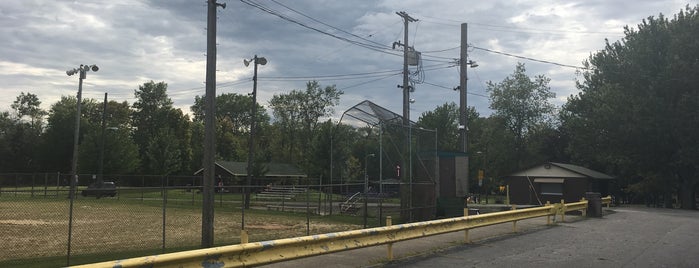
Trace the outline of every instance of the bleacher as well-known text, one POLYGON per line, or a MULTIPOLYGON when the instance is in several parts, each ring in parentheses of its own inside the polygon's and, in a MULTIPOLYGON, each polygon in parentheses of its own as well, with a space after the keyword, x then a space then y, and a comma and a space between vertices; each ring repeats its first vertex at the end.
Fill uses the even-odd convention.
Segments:
POLYGON ((270 186, 265 188, 262 192, 256 194, 254 198, 261 200, 292 200, 297 194, 306 193, 307 188, 301 188, 293 186, 270 186))

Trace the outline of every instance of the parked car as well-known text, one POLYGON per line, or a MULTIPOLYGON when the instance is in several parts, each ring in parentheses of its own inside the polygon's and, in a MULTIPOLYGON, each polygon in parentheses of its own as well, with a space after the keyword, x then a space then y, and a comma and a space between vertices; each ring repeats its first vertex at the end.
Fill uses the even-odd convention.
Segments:
POLYGON ((101 184, 97 182, 90 184, 87 189, 83 190, 81 194, 85 197, 94 196, 99 199, 104 196, 114 197, 117 193, 115 183, 111 181, 105 181, 101 183, 101 184))

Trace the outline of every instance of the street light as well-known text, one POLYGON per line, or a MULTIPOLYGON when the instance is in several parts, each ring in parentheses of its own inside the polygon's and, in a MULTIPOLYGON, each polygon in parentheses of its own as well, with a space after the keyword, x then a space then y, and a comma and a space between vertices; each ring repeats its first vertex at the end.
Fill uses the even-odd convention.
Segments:
POLYGON ((364 218, 363 222, 364 228, 367 228, 368 207, 368 158, 371 157, 375 157, 375 154, 372 153, 365 156, 364 163, 365 161, 364 192, 364 218))
POLYGON ((66 75, 70 76, 79 73, 79 83, 77 97, 76 119, 75 128, 71 169, 71 173, 69 195, 70 200, 69 217, 69 225, 68 244, 67 265, 70 266, 71 246, 73 215, 73 204, 78 175, 77 174, 78 152, 79 133, 81 109, 81 99, 83 79, 86 79, 86 73, 90 70, 96 72, 100 69, 95 65, 82 65, 81 63, 80 67, 72 69, 66 71, 66 75))
POLYGON ((71 174, 70 193, 69 195, 71 199, 74 197, 74 193, 78 177, 77 173, 78 155, 79 130, 80 126, 81 104, 82 87, 83 81, 86 77, 86 73, 90 70, 96 72, 100 69, 95 65, 86 65, 81 64, 80 67, 71 69, 66 71, 66 74, 69 76, 79 73, 79 84, 77 96, 77 104, 75 120, 75 127, 73 149, 72 161, 71 166, 71 174))
POLYGON ((254 138, 255 132, 256 114, 257 102, 256 104, 257 81, 257 75, 258 65, 265 65, 267 62, 266 58, 255 55, 251 60, 244 59, 243 62, 246 67, 252 62, 254 65, 253 86, 250 122, 249 149, 248 155, 247 170, 247 174, 246 187, 243 188, 244 196, 242 214, 241 229, 245 230, 244 225, 244 213, 245 209, 249 209, 250 197, 248 190, 251 184, 253 167, 252 169, 254 154, 254 138))

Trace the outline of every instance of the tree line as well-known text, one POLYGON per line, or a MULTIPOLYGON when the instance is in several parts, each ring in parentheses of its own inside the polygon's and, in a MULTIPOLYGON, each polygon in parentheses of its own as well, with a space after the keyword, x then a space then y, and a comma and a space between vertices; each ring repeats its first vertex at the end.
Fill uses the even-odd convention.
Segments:
MULTIPOLYGON (((472 192, 491 191, 501 178, 515 171, 548 161, 578 164, 616 176, 618 180, 616 191, 640 200, 649 197, 662 197, 667 204, 675 198, 685 208, 695 208, 694 200, 699 182, 699 6, 687 7, 671 18, 661 15, 643 20, 636 28, 625 27, 625 38, 615 42, 606 41, 604 49, 593 53, 584 62, 577 84, 578 93, 570 96, 562 107, 556 108, 549 100, 555 97, 549 86, 550 79, 543 75, 529 76, 523 63, 517 64, 513 73, 499 82, 487 82, 492 115, 480 116, 472 106, 467 109, 472 192), (480 189, 476 180, 479 168, 485 170, 486 179, 480 189)), ((337 167, 348 181, 363 178, 363 160, 369 148, 376 148, 377 131, 367 128, 355 128, 329 120, 343 93, 334 86, 323 86, 311 80, 304 90, 294 90, 274 96, 267 104, 272 115, 248 95, 229 93, 216 96, 216 160, 247 161, 251 105, 258 105, 255 144, 255 163, 279 162, 296 164, 311 177, 329 179, 330 137, 343 141, 333 144, 334 157, 342 163, 337 167)), ((190 175, 201 167, 204 108, 204 96, 195 96, 190 115, 175 107, 168 96, 166 83, 149 81, 134 91, 137 100, 133 103, 108 101, 105 112, 104 174, 123 174, 190 175)), ((69 172, 76 105, 76 97, 64 96, 45 112, 37 95, 22 92, 8 110, 0 113, 0 172, 69 172)), ((80 131, 79 174, 97 173, 101 138, 102 102, 94 99, 84 99, 80 131)), ((424 112, 417 121, 419 128, 438 129, 436 150, 458 151, 458 106, 452 102, 447 102, 431 111, 424 112)), ((372 174, 377 174, 379 167, 373 160, 366 169, 372 174)))

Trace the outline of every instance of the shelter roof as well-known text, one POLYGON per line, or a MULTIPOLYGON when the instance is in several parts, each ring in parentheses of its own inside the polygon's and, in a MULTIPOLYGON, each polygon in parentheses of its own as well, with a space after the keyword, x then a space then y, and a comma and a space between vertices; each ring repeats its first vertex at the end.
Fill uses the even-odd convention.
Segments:
MULTIPOLYGON (((307 177, 307 175, 300 171, 295 165, 284 163, 266 163, 265 166, 267 168, 267 172, 264 175, 264 177, 307 177)), ((231 175, 234 176, 247 176, 247 162, 220 161, 216 161, 215 164, 220 168, 221 168, 231 175)), ((194 173, 197 175, 204 171, 201 169, 194 173)))

